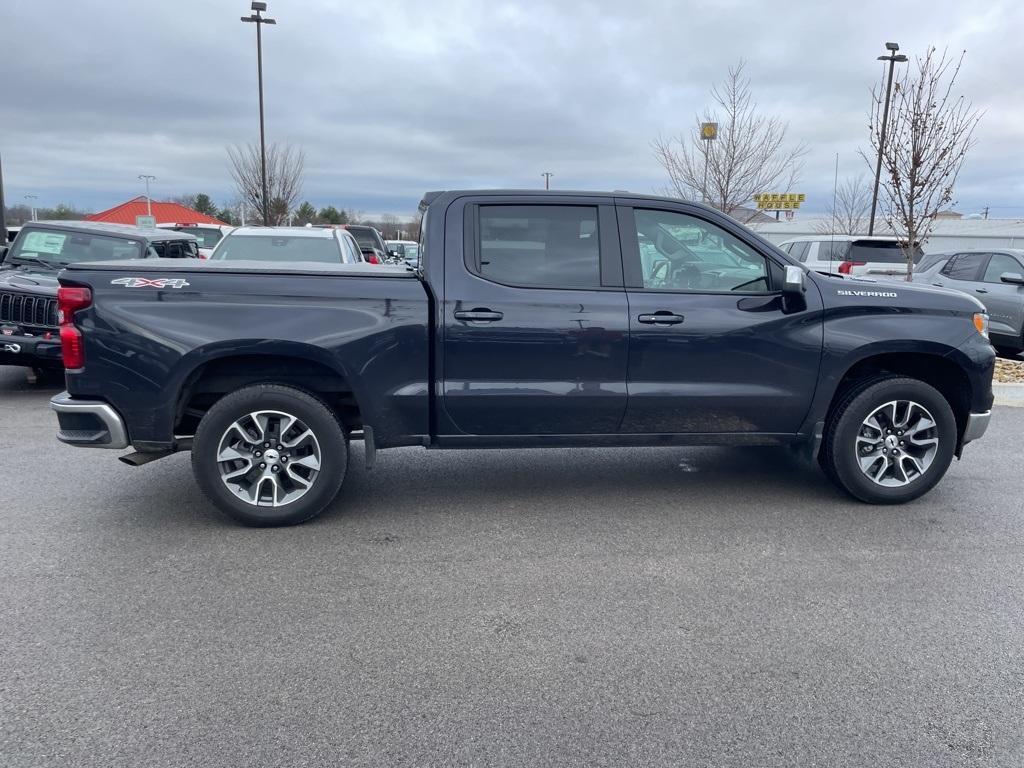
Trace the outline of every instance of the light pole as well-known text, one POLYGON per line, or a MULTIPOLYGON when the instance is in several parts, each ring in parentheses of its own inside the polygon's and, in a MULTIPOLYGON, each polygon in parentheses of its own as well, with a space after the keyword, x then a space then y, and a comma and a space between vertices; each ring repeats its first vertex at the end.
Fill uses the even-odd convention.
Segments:
POLYGON ((554 174, 550 172, 545 172, 541 174, 545 180, 545 190, 550 190, 550 179, 554 174))
POLYGON ((37 195, 33 194, 27 194, 23 197, 31 202, 29 202, 31 213, 31 221, 37 221, 37 214, 35 205, 34 201, 37 199, 37 195))
POLYGON ((157 179, 154 175, 144 174, 140 174, 137 179, 143 180, 145 183, 147 206, 147 215, 152 217, 150 190, 150 182, 157 179))
POLYGON ((888 61, 889 65, 887 83, 879 141, 878 153, 872 198, 868 236, 873 235, 882 162, 886 138, 888 116, 890 104, 891 92, 895 62, 908 62, 908 56, 896 53, 899 49, 899 44, 892 42, 886 42, 885 46, 890 55, 876 57, 881 61, 888 61))
POLYGON ((263 222, 264 226, 269 226, 269 210, 270 204, 268 192, 266 153, 265 140, 264 109, 262 61, 262 46, 261 29, 264 24, 276 25, 276 19, 262 17, 261 13, 267 11, 267 3, 259 0, 254 0, 251 4, 252 15, 245 17, 241 17, 241 22, 256 23, 257 41, 259 107, 260 131, 261 175, 263 222))

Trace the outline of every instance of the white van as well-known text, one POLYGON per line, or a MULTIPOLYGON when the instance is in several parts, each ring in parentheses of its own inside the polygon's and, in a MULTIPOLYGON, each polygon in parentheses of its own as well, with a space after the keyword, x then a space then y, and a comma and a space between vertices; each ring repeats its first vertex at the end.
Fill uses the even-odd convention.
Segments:
MULTIPOLYGON (((796 237, 779 244, 779 248, 814 271, 826 273, 878 277, 904 277, 908 271, 903 247, 897 237, 889 236, 869 236, 830 234, 819 235, 796 237)), ((913 261, 917 263, 923 254, 918 244, 914 244, 913 261)))

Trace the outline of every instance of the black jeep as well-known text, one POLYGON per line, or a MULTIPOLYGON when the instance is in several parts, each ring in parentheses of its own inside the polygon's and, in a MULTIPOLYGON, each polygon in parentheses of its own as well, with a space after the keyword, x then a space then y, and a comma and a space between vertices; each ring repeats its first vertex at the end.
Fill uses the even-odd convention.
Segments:
POLYGON ((25 366, 34 369, 58 369, 62 367, 56 297, 58 273, 69 263, 150 258, 198 258, 197 240, 193 236, 170 230, 137 228, 133 226, 80 221, 44 221, 25 224, 0 261, 0 365, 25 366))

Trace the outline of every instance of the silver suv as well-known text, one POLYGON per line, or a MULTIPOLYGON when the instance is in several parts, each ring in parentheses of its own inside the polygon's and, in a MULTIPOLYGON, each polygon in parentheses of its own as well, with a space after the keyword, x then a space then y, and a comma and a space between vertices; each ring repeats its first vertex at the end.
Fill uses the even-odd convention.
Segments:
MULTIPOLYGON (((883 278, 905 277, 907 270, 906 257, 902 246, 898 239, 892 236, 870 236, 831 234, 795 237, 779 244, 779 248, 814 271, 826 273, 883 278)), ((922 256, 920 246, 914 246, 913 259, 916 264, 922 256)))
POLYGON ((984 250, 979 249, 926 255, 912 277, 916 282, 957 289, 976 297, 985 305, 990 317, 990 337, 994 346, 1003 354, 1018 355, 1024 348, 1024 250, 1016 249, 984 250))

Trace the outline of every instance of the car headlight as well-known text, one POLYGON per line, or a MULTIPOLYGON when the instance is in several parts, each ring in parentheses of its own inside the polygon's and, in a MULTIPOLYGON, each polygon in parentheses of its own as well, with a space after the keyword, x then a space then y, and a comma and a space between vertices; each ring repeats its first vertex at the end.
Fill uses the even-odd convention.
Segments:
POLYGON ((981 312, 973 314, 973 319, 974 325, 977 330, 985 339, 989 339, 989 315, 981 312))

